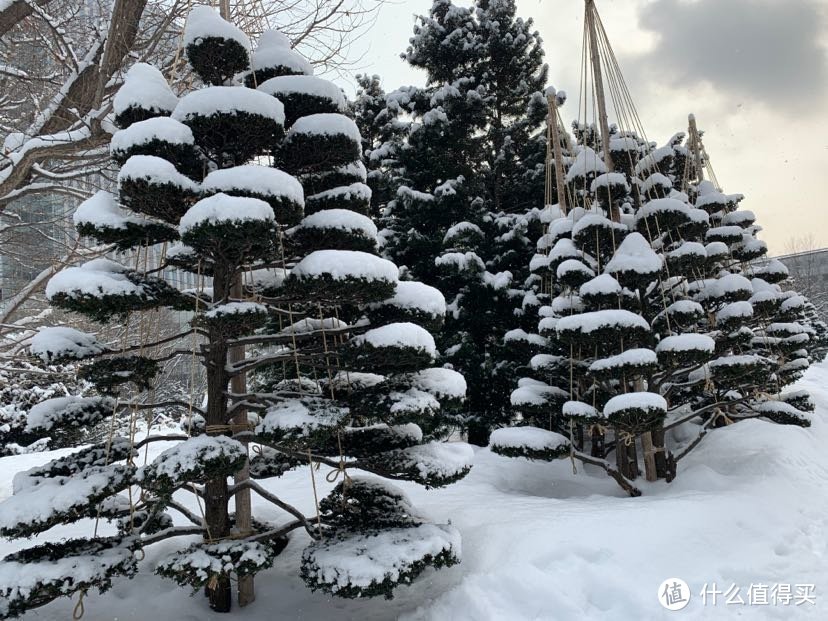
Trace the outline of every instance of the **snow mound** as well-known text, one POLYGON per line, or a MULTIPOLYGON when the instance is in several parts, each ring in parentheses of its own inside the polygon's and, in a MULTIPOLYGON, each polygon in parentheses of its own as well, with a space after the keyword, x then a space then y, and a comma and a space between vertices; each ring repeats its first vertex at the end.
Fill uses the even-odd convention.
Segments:
POLYGON ((105 346, 98 342, 96 336, 71 328, 62 326, 41 328, 31 341, 30 348, 32 355, 39 357, 44 363, 48 364, 58 359, 70 359, 79 360, 102 353, 106 350, 105 346))
POLYGON ((179 228, 179 233, 183 235, 195 228, 207 224, 219 225, 224 223, 253 221, 268 222, 274 221, 274 215, 271 206, 263 200, 253 198, 230 196, 223 193, 219 193, 199 201, 188 209, 180 221, 179 228))
POLYGON ((168 117, 156 117, 131 124, 128 128, 118 131, 113 135, 110 145, 110 152, 114 154, 120 152, 125 152, 134 147, 144 145, 156 140, 178 145, 194 145, 194 137, 190 128, 176 120, 168 117))
POLYGON ((321 588, 332 593, 353 597, 364 591, 389 591, 395 584, 409 582, 435 561, 441 565, 451 565, 459 562, 461 548, 460 535, 456 528, 449 525, 422 524, 414 527, 391 529, 373 534, 354 534, 322 540, 309 546, 303 554, 302 575, 313 588, 321 588))
POLYGON ((128 271, 126 267, 106 259, 96 259, 80 266, 67 268, 55 275, 47 284, 45 292, 49 300, 60 294, 71 298, 85 296, 100 297, 106 295, 141 295, 145 292, 142 287, 131 282, 124 273, 128 271))
POLYGON ((134 106, 153 111, 159 114, 169 114, 174 110, 178 102, 178 98, 173 92, 161 72, 152 65, 145 63, 137 63, 130 68, 125 77, 124 83, 113 98, 113 110, 117 116, 134 106))
POLYGON ((341 89, 333 83, 328 80, 309 75, 290 75, 271 78, 258 86, 258 90, 272 96, 278 97, 283 94, 298 94, 309 95, 330 100, 340 112, 345 112, 347 108, 347 101, 341 89))
POLYGON ((132 155, 119 170, 118 179, 119 184, 127 180, 135 180, 144 179, 155 184, 169 184, 177 186, 182 189, 194 192, 198 192, 198 185, 178 171, 172 163, 160 157, 144 155, 132 155))
POLYGON ((335 280, 342 280, 348 278, 378 279, 396 283, 398 279, 398 267, 391 262, 365 252, 341 250, 319 250, 308 255, 297 264, 291 271, 291 276, 297 278, 327 275, 335 280))
POLYGON ((304 218, 298 226, 302 228, 341 229, 353 232, 359 232, 364 236, 371 239, 375 239, 377 235, 377 228, 371 218, 347 209, 329 209, 316 212, 304 218))
MULTIPOLYGON (((286 137, 286 143, 292 140, 298 135, 344 135, 356 142, 361 142, 361 135, 355 122, 342 114, 332 113, 320 113, 304 116, 297 120, 290 129, 286 137)), ((261 93, 263 97, 273 100, 273 98, 261 93)))
POLYGON ((304 204, 304 194, 302 186, 296 178, 280 170, 271 167, 252 165, 243 165, 230 168, 216 170, 209 173, 202 183, 203 191, 209 193, 217 192, 232 193, 236 191, 243 191, 260 195, 286 198, 300 205, 304 204))
POLYGON ((502 428, 494 430, 490 437, 490 447, 496 452, 502 452, 497 449, 517 449, 526 448, 536 451, 555 451, 563 447, 569 447, 569 440, 561 434, 535 427, 519 427, 502 428))
POLYGON ((222 18, 218 12, 207 6, 196 6, 189 12, 186 23, 181 46, 186 47, 209 37, 222 38, 237 41, 246 50, 251 50, 251 44, 249 38, 238 28, 222 18))
POLYGON ((649 392, 635 392, 615 396, 606 403, 603 411, 605 416, 609 418, 632 409, 666 414, 667 410, 667 402, 662 396, 649 392))
POLYGON ((438 353, 433 336, 425 329, 413 323, 407 322, 399 322, 386 325, 370 330, 364 334, 354 338, 351 342, 355 345, 366 343, 378 348, 385 347, 406 347, 424 351, 433 357, 438 353))
POLYGON ((211 86, 201 89, 192 91, 181 99, 172 114, 173 119, 184 123, 198 116, 207 117, 219 114, 235 115, 241 112, 264 117, 272 120, 282 126, 285 120, 284 107, 277 99, 262 92, 251 89, 233 86, 211 86))
POLYGON ((371 309, 387 305, 405 309, 414 309, 419 310, 429 315, 441 317, 446 314, 446 302, 444 296, 438 289, 416 281, 399 281, 393 296, 379 303, 370 305, 371 309))

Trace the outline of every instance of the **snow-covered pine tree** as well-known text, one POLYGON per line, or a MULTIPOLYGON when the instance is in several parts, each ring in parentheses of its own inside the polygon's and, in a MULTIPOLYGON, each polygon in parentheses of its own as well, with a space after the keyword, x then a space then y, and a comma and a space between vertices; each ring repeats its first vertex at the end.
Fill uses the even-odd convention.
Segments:
POLYGON ((406 87, 386 96, 387 112, 373 115, 395 130, 404 122, 404 131, 369 154, 399 189, 385 211, 384 250, 388 257, 407 268, 407 273, 442 290, 450 302, 447 326, 439 342, 444 362, 463 373, 471 388, 466 417, 470 442, 485 444, 490 429, 509 420, 508 392, 519 360, 513 357, 517 342, 503 342, 507 331, 520 325, 521 305, 527 290, 528 262, 540 231, 535 206, 543 188, 545 141, 540 129, 547 110, 543 90, 546 78, 541 42, 531 20, 517 18, 514 0, 480 0, 471 7, 460 6, 448 0, 434 0, 428 16, 420 17, 405 57, 410 64, 427 72, 426 88, 406 87))
POLYGON ((71 364, 52 365, 43 360, 25 360, 20 356, 0 363, 0 456, 11 455, 58 448, 79 443, 85 434, 85 430, 54 437, 45 438, 40 434, 34 434, 27 431, 27 412, 41 401, 81 393, 84 387, 84 382, 78 380, 75 366, 71 364))
POLYGON ((549 250, 534 257, 531 269, 549 280, 555 298, 540 310, 539 335, 547 338, 548 348, 529 362, 533 373, 521 380, 512 397, 521 425, 493 433, 491 448, 499 454, 549 460, 568 455, 603 466, 632 494, 638 493, 627 480, 638 476, 641 458, 649 479, 675 477, 676 464, 714 427, 757 416, 784 424, 808 425, 809 398, 800 392, 786 393, 783 389, 805 371, 811 334, 805 325, 806 303, 800 295, 782 292, 777 284, 787 276, 779 262, 761 262, 767 247, 754 236, 759 231, 752 213, 738 208, 741 195, 724 195, 707 182, 696 183, 686 195, 673 187, 676 168, 666 160, 689 153, 676 137, 663 149, 655 149, 632 136, 618 136, 613 159, 625 163, 610 174, 598 153, 581 143, 566 175, 577 206, 553 220, 538 247, 549 250), (613 451, 616 455, 615 469, 603 459, 613 451), (625 146, 628 162, 615 155, 625 146), (678 430, 665 439, 665 430, 678 430))
MULTIPOLYGON (((192 333, 201 341, 191 354, 206 368, 207 392, 204 410, 184 402, 186 435, 117 436, 16 476, 13 496, 0 504, 0 535, 26 538, 84 518, 117 520, 117 529, 102 524, 90 537, 44 543, 7 556, 0 563, 0 618, 13 617, 65 595, 109 588, 115 578, 138 573, 138 552, 155 543, 187 534, 204 538, 158 561, 155 572, 193 589, 205 589, 214 610, 231 609, 230 578, 255 574, 271 566, 293 530, 303 529, 310 539, 301 570, 308 585, 348 597, 388 594, 399 584, 409 584, 426 566, 445 566, 459 561, 459 535, 452 526, 431 524, 412 508, 402 492, 379 478, 350 477, 350 468, 434 487, 460 479, 470 468, 471 450, 438 442, 445 414, 463 402, 466 384, 458 373, 430 366, 437 352, 429 328, 441 323, 446 303, 435 289, 413 282, 398 285, 398 268, 375 254, 377 229, 364 214, 370 197, 362 184, 360 136, 338 88, 316 77, 280 33, 265 33, 250 59, 248 38, 208 7, 198 7, 188 17, 184 39, 188 60, 205 85, 177 98, 157 70, 145 64, 133 66, 115 103, 115 121, 122 129, 112 137, 112 155, 121 165, 118 197, 101 192, 86 203, 76 221, 83 233, 126 250, 173 241, 164 264, 211 278, 211 286, 183 292, 166 280, 170 270, 142 271, 102 258, 62 272, 48 283, 47 295, 53 304, 103 323, 164 306, 192 313, 192 333), (251 467, 254 479, 272 478, 302 464, 332 466, 344 479, 311 519, 255 479, 227 482, 248 463, 248 441, 262 447, 251 467), (230 511, 233 497, 246 488, 285 511, 290 519, 274 524, 255 517, 246 529, 230 511), (239 392, 233 379, 262 367, 284 363, 298 372, 268 392, 239 392), (161 441, 168 448, 140 467, 138 451, 161 441), (290 169, 298 178, 267 164, 269 157, 290 169), (280 318, 283 330, 269 330, 280 318)), ((32 352, 54 363, 81 363, 81 376, 95 385, 102 397, 68 396, 39 403, 27 413, 27 433, 48 435, 86 429, 121 413, 161 406, 129 397, 152 386, 159 368, 151 341, 123 351, 80 331, 45 329, 32 339, 32 352)))
MULTIPOLYGON (((284 248, 289 260, 297 261, 280 287, 268 293, 296 303, 304 316, 281 328, 281 333, 313 339, 328 353, 324 368, 303 366, 300 360, 299 391, 310 394, 288 401, 266 414, 260 427, 268 445, 277 450, 286 446, 320 455, 348 455, 358 460, 341 465, 433 487, 444 486, 462 478, 470 468, 472 454, 465 446, 440 443, 450 413, 461 406, 467 390, 463 376, 453 370, 433 367, 437 351, 431 331, 442 327, 446 311, 445 299, 437 289, 415 281, 397 281, 398 268, 378 255, 377 228, 369 216, 372 192, 366 184, 366 170, 361 160, 362 138, 356 123, 342 114, 348 106, 341 92, 328 82, 311 76, 287 76, 270 79, 258 87, 284 101, 289 130, 276 160, 299 179, 305 191, 305 217, 285 234, 284 248), (335 416, 326 424, 296 419, 297 410, 323 413, 333 408, 335 416), (313 102, 323 96, 335 104, 315 113, 313 102), (338 335, 359 332, 364 332, 336 348, 338 335)), ((453 564, 459 559, 458 533, 450 526, 430 524, 412 508, 402 491, 376 478, 346 477, 320 505, 322 523, 330 525, 322 537, 305 550, 301 574, 309 586, 345 597, 389 595, 396 585, 411 582, 428 564, 437 567, 453 564), (357 554, 364 564, 358 567, 343 560, 357 554)), ((266 452, 254 461, 256 468, 274 472, 284 467, 284 457, 266 452)))

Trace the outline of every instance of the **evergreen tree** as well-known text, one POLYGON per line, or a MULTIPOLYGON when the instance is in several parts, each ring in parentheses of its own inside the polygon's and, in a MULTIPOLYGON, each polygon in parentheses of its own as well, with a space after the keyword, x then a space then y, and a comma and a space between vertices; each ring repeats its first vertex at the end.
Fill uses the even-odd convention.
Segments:
MULTIPOLYGON (((139 64, 131 69, 115 103, 115 120, 122 129, 112 138, 112 155, 120 165, 118 198, 102 192, 86 203, 78 221, 83 233, 125 249, 170 242, 166 264, 211 278, 210 288, 182 292, 165 279, 168 271, 140 272, 104 258, 62 271, 46 287, 52 304, 104 323, 137 313, 167 306, 192 313, 192 331, 202 340, 193 353, 207 369, 206 407, 192 407, 186 435, 172 437, 148 431, 144 440, 117 436, 17 476, 13 496, 0 504, 0 535, 25 538, 86 517, 116 521, 109 534, 37 545, 3 558, 0 589, 0 618, 14 617, 66 594, 108 589, 116 577, 136 575, 140 549, 182 535, 203 535, 203 541, 178 550, 156 564, 155 572, 193 589, 205 589, 214 610, 231 609, 230 578, 255 574, 270 567, 294 530, 303 529, 311 540, 303 555, 301 574, 309 586, 347 597, 389 595, 397 585, 410 583, 425 567, 450 565, 459 561, 459 536, 454 527, 429 523, 384 476, 438 488, 467 474, 472 452, 465 446, 440 443, 448 413, 465 399, 465 381, 452 370, 431 367, 437 352, 430 329, 441 325, 446 303, 437 290, 416 282, 398 283, 398 267, 376 255, 376 227, 366 215, 370 197, 360 160, 361 138, 340 89, 312 75, 310 65, 293 52, 284 35, 266 32, 251 57, 247 37, 208 7, 192 10, 183 38, 189 62, 205 85, 178 99, 155 68, 139 64), (332 466, 345 480, 319 504, 317 516, 306 516, 255 480, 275 477, 308 462, 332 466), (246 488, 288 513, 290 520, 271 524, 255 516, 248 531, 229 510, 229 502, 246 488), (235 378, 273 365, 296 370, 266 391, 239 391, 235 378), (173 444, 142 467, 136 460, 139 449, 162 440, 173 444), (230 486, 227 479, 247 465, 249 441, 262 447, 249 466, 253 477, 230 486), (186 505, 203 501, 203 519, 186 505), (350 477, 352 467, 378 476, 350 477), (173 513, 189 524, 174 526, 173 513)), ((82 363, 80 376, 96 386, 100 397, 67 396, 40 402, 27 413, 26 432, 45 436, 85 430, 125 410, 160 408, 160 404, 131 401, 125 391, 150 389, 160 369, 149 342, 125 351, 112 351, 89 333, 49 329, 34 337, 31 351, 53 363, 82 363)))
POLYGON ((680 443, 690 425, 699 439, 716 427, 757 416, 778 423, 808 426, 812 405, 806 393, 784 391, 808 366, 809 347, 816 346, 815 333, 807 324, 807 301, 793 292, 783 292, 777 284, 788 276, 781 263, 762 261, 768 247, 756 237, 755 215, 739 207, 742 195, 724 195, 707 182, 692 185, 687 195, 673 188, 689 152, 676 136, 663 148, 655 149, 632 136, 616 136, 612 151, 620 172, 608 172, 598 153, 582 142, 565 175, 577 204, 567 213, 558 213, 539 244, 541 251, 532 261, 532 270, 547 281, 555 298, 539 309, 538 337, 545 340, 544 351, 530 359, 531 373, 519 382, 511 397, 521 425, 497 431, 492 438, 492 450, 505 455, 550 460, 574 453, 578 458, 603 465, 633 494, 637 491, 623 480, 638 477, 641 457, 649 478, 674 478, 677 462, 698 442, 680 443), (677 438, 665 438, 665 430, 685 427, 677 438), (617 470, 602 460, 615 451, 617 470), (624 148, 629 158, 616 157, 624 148))
POLYGON ((449 301, 448 323, 439 344, 444 363, 462 372, 471 386, 466 416, 470 442, 485 444, 490 429, 509 420, 508 386, 516 379, 515 339, 504 339, 508 331, 520 325, 523 299, 531 288, 527 267, 535 240, 540 234, 538 199, 542 194, 546 143, 540 130, 547 111, 543 89, 547 78, 540 38, 531 20, 517 18, 514 0, 480 0, 469 8, 456 5, 449 0, 435 0, 428 16, 420 17, 404 59, 427 72, 426 88, 404 88, 386 96, 386 110, 371 117, 398 131, 373 156, 398 190, 385 209, 386 230, 382 234, 387 256, 407 268, 407 273, 442 290, 449 301))

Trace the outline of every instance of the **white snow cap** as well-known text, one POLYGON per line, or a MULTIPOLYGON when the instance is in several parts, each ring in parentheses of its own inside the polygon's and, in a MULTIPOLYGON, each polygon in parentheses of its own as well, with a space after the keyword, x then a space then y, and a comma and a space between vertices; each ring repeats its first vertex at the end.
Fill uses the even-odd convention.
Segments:
POLYGON ((80 266, 67 268, 55 275, 47 284, 45 292, 48 299, 52 299, 55 295, 62 294, 72 297, 87 296, 100 297, 104 295, 140 295, 145 292, 142 287, 131 282, 125 275, 129 268, 106 259, 96 259, 80 266))
POLYGON ((347 111, 347 101, 341 89, 332 82, 318 77, 307 75, 290 75, 271 78, 258 86, 258 90, 272 96, 278 97, 283 94, 303 94, 310 95, 331 100, 340 112, 347 111))
POLYGON ((376 239, 377 233, 377 228, 371 218, 347 209, 329 209, 316 212, 304 218, 299 224, 299 228, 341 229, 352 232, 357 231, 362 233, 366 237, 372 239, 376 239))
POLYGON ((190 128, 172 118, 160 116, 134 123, 128 127, 115 133, 112 138, 110 145, 110 152, 115 153, 128 150, 133 147, 143 145, 156 140, 178 145, 194 145, 194 137, 190 128))
POLYGON ((301 205, 304 205, 304 195, 302 186, 296 178, 280 170, 265 166, 260 166, 251 164, 216 170, 208 174, 202 183, 202 191, 207 192, 221 192, 230 193, 234 190, 248 192, 266 196, 283 197, 301 205))
MULTIPOLYGON (((289 141, 298 134, 321 135, 335 135, 339 134, 347 136, 356 142, 361 142, 361 135, 355 121, 341 114, 335 113, 320 113, 304 116, 297 120, 290 129, 285 140, 289 141)), ((261 93, 265 97, 273 101, 273 98, 261 93)))
POLYGON ((347 201, 351 200, 364 201, 370 201, 372 196, 372 191, 370 187, 364 183, 357 182, 346 186, 340 186, 308 196, 308 200, 313 200, 332 199, 336 198, 347 201))
POLYGON ((283 33, 277 30, 266 30, 261 33, 257 43, 259 48, 267 47, 268 48, 277 48, 290 49, 292 48, 292 44, 289 38, 283 33))
POLYGON ((693 351, 701 351, 713 354, 715 347, 715 343, 714 339, 706 335, 693 333, 686 333, 677 335, 667 336, 659 342, 656 348, 656 352, 663 352, 668 351, 672 352, 693 351))
POLYGON ((281 125, 285 122, 284 106, 279 100, 262 92, 238 86, 211 86, 190 92, 181 99, 172 114, 172 118, 185 123, 195 116, 203 116, 207 117, 217 114, 225 114, 234 115, 240 112, 258 115, 272 120, 281 125))
POLYGON ((168 114, 177 106, 178 99, 169 86, 162 73, 152 65, 145 63, 137 63, 130 68, 125 77, 124 83, 113 98, 113 110, 117 116, 131 107, 138 107, 163 113, 168 114))
POLYGON ((629 366, 641 366, 657 364, 657 358, 656 353, 649 349, 643 348, 634 348, 613 356, 608 357, 595 360, 589 367, 589 371, 594 372, 605 371, 620 367, 629 366))
POLYGON ((591 295, 620 295, 622 292, 622 287, 614 277, 609 274, 601 274, 581 285, 579 292, 580 297, 591 295))
POLYGON ((607 167, 598 154, 592 149, 584 146, 578 154, 566 174, 566 180, 568 183, 573 181, 579 177, 584 177, 590 174, 601 174, 607 172, 607 167))
POLYGON ((74 412, 79 412, 91 405, 109 405, 110 401, 97 397, 87 397, 69 396, 49 399, 41 402, 32 407, 28 412, 26 429, 30 431, 36 429, 51 430, 57 423, 60 427, 61 419, 72 416, 74 412))
POLYGON ((213 319, 235 315, 252 314, 267 314, 267 307, 254 302, 230 302, 228 303, 219 305, 211 309, 204 314, 206 318, 213 319))
POLYGON ((125 228, 127 223, 141 224, 146 222, 146 220, 119 208, 119 206, 114 196, 108 192, 101 190, 85 201, 76 209, 73 215, 73 222, 75 226, 90 225, 98 228, 103 227, 117 229, 125 228))
POLYGON ((229 196, 223 193, 219 193, 199 201, 187 210, 179 224, 179 232, 182 236, 197 226, 207 223, 218 224, 228 222, 253 221, 274 221, 274 215, 271 206, 263 200, 253 198, 229 196))
POLYGON ((616 396, 610 399, 604 407, 604 416, 609 417, 620 412, 634 408, 665 413, 667 412, 667 402, 662 396, 649 392, 634 392, 616 396))
POLYGON ((47 365, 54 357, 67 357, 77 359, 99 354, 105 351, 105 347, 100 343, 94 335, 85 333, 69 327, 62 326, 41 328, 31 341, 30 348, 31 354, 38 357, 47 365))
POLYGON ((569 440, 561 434, 536 427, 526 426, 495 429, 490 436, 490 447, 517 448, 526 448, 539 451, 548 450, 553 451, 569 445, 569 440))
POLYGON ((341 280, 347 278, 360 278, 382 280, 397 283, 399 271, 395 264, 387 260, 365 252, 342 250, 318 250, 308 255, 297 264, 290 272, 293 277, 311 277, 327 275, 336 280, 341 280))
POLYGON ((310 76, 314 73, 313 66, 299 54, 291 49, 291 42, 283 33, 273 30, 262 32, 257 47, 252 55, 251 66, 254 71, 258 71, 281 66, 302 74, 310 76))
POLYGON ((641 234, 634 232, 627 236, 618 248, 612 258, 605 267, 605 273, 627 272, 631 271, 645 275, 659 272, 662 267, 662 258, 653 251, 648 241, 641 234))
POLYGON ((603 173, 595 178, 592 182, 590 188, 591 193, 597 192, 599 188, 612 186, 613 185, 618 185, 624 187, 628 193, 630 188, 625 175, 621 173, 603 173))
POLYGON ((568 316, 558 319, 555 328, 559 332, 570 330, 576 330, 582 333, 588 333, 603 328, 614 328, 618 329, 631 328, 638 328, 649 331, 650 327, 647 321, 639 315, 626 310, 613 310, 607 309, 568 316))
POLYGON ((367 343, 376 347, 408 347, 424 351, 434 357, 437 351, 433 336, 425 329, 413 323, 405 322, 388 324, 371 330, 351 340, 356 345, 367 343))
POLYGON ((390 528, 374 534, 355 533, 338 539, 331 539, 309 546, 304 553, 305 563, 302 568, 311 578, 322 583, 334 593, 342 589, 356 587, 364 588, 380 584, 387 580, 399 580, 400 576, 425 558, 433 558, 446 553, 459 557, 461 546, 460 532, 453 526, 424 523, 404 528, 390 528))
POLYGON ((467 383, 463 375, 456 371, 445 368, 427 368, 419 371, 411 375, 412 383, 414 387, 440 398, 464 399, 467 391, 467 383))
POLYGON ((145 155, 132 155, 121 168, 118 175, 119 184, 126 180, 145 179, 155 184, 170 184, 175 185, 182 189, 198 192, 198 185, 178 171, 172 163, 160 157, 145 155))
POLYGON ((237 27, 223 19, 218 12, 208 6, 197 6, 192 9, 188 15, 183 37, 182 44, 186 47, 208 37, 221 38, 238 41, 248 52, 251 48, 251 43, 248 37, 237 27))
POLYGON ((444 316, 446 312, 446 301, 442 293, 437 289, 420 282, 412 281, 399 281, 393 296, 381 302, 370 305, 371 309, 387 305, 408 309, 417 309, 434 316, 444 316))

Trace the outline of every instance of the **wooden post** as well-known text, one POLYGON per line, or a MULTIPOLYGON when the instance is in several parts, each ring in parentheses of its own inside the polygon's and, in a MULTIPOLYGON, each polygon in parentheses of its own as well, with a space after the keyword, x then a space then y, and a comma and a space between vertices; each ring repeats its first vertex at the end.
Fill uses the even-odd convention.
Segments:
MULTIPOLYGON (((252 521, 251 490, 247 488, 235 493, 235 528, 241 533, 252 533, 252 521)), ((238 580, 238 603, 242 608, 255 600, 254 576, 241 576, 238 580)), ((233 376, 230 383, 232 393, 246 393, 246 378, 244 374, 233 376)), ((228 363, 240 362, 246 356, 243 345, 230 348, 228 355, 228 363)), ((242 299, 243 295, 241 274, 236 274, 233 280, 231 295, 236 300, 242 299)), ((249 460, 240 471, 235 473, 234 480, 237 485, 249 479, 249 460)), ((248 425, 247 410, 241 409, 232 420, 237 425, 248 425)), ((246 447, 248 442, 243 441, 246 447)))
MULTIPOLYGON (((547 119, 549 130, 549 138, 552 143, 558 204, 563 215, 567 215, 566 192, 563 165, 563 156, 560 141, 560 135, 558 129, 557 94, 548 94, 547 97, 549 112, 547 119)), ((549 196, 547 200, 552 199, 549 196)))
POLYGON ((694 158, 697 175, 697 181, 700 182, 704 180, 704 173, 702 165, 701 146, 695 116, 693 113, 688 116, 689 123, 690 143, 694 158))
POLYGON ((604 162, 609 172, 614 171, 614 164, 610 153, 609 136, 610 136, 601 64, 600 59, 595 21, 595 9, 594 0, 586 0, 585 18, 590 42, 590 52, 597 103, 603 150, 603 156, 604 162))

